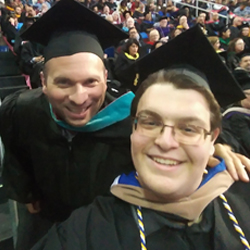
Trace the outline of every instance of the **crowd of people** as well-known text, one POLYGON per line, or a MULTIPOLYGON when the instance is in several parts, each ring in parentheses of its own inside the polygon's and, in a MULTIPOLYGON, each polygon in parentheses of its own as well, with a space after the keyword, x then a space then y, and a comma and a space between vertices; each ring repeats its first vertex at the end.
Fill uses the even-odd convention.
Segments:
MULTIPOLYGON (((174 3, 170 1, 165 2, 160 0, 156 2, 151 0, 147 2, 138 0, 117 2, 113 0, 101 0, 97 1, 91 0, 80 1, 80 3, 128 34, 129 38, 122 41, 113 49, 109 50, 108 57, 106 64, 109 69, 109 76, 110 78, 122 81, 123 79, 120 73, 135 61, 174 38, 185 31, 197 24, 201 27, 205 35, 209 38, 217 53, 224 52, 220 56, 232 72, 238 66, 240 58, 241 52, 250 49, 250 40, 249 36, 250 32, 248 20, 250 7, 246 1, 225 1, 217 0, 214 2, 201 3, 197 4, 205 11, 199 11, 197 17, 195 9, 191 6, 196 5, 195 1, 178 1, 174 3)), ((18 62, 23 73, 30 76, 31 84, 33 88, 41 86, 39 74, 43 66, 43 47, 32 41, 23 41, 19 35, 56 3, 56 1, 39 0, 38 2, 14 0, 6 0, 5 7, 2 3, 1 14, 1 26, 3 34, 7 37, 8 42, 13 46, 18 62)))
MULTIPOLYGON (((1 10, 1 30, 13 49, 22 72, 30 76, 32 90, 17 92, 5 99, 0 108, 0 133, 5 149, 3 164, 3 184, 9 199, 17 201, 19 221, 15 250, 67 249, 71 250, 108 249, 199 249, 228 250, 249 249, 250 230, 250 202, 248 193, 250 164, 249 118, 250 114, 250 43, 248 17, 248 6, 246 2, 220 2, 202 4, 202 8, 214 10, 210 13, 200 12, 197 17, 193 8, 179 2, 175 5, 171 2, 138 1, 128 2, 124 0, 119 3, 113 0, 87 1, 61 0, 57 2, 42 1, 35 2, 6 1, 1 10), (233 11, 236 15, 228 25, 226 17, 233 11)), ((184 3, 195 6, 191 0, 184 3)))

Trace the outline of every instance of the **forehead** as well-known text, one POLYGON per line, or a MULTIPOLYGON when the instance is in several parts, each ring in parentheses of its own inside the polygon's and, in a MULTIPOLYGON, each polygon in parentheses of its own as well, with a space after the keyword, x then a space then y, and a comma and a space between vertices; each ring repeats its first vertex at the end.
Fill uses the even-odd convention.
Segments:
POLYGON ((198 92, 194 90, 188 89, 177 89, 171 84, 164 84, 159 83, 152 86, 148 88, 142 96, 138 104, 137 110, 137 114, 144 110, 149 110, 154 112, 158 114, 165 119, 176 120, 191 117, 195 117, 199 120, 203 121, 204 124, 210 124, 210 112, 208 104, 205 98, 198 92))
POLYGON ((250 55, 248 56, 246 56, 241 59, 241 62, 245 61, 249 61, 250 59, 250 55))
POLYGON ((237 45, 238 44, 244 44, 244 41, 242 39, 238 39, 235 44, 237 45))
POLYGON ((78 53, 68 56, 62 56, 50 59, 45 65, 46 69, 48 75, 52 77, 56 77, 59 75, 61 75, 69 77, 69 76, 73 78, 75 74, 75 76, 86 75, 87 77, 92 74, 99 75, 103 75, 104 65, 102 60, 96 55, 92 53, 86 52, 80 52, 82 53, 78 53))
POLYGON ((156 30, 154 30, 150 32, 150 36, 154 36, 159 35, 159 32, 156 30))

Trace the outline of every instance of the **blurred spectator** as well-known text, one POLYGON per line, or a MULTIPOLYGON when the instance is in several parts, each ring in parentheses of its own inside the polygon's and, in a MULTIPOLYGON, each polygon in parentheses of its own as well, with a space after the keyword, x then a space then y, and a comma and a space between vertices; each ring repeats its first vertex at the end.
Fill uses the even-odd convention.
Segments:
POLYGON ((240 32, 239 37, 242 38, 245 43, 246 47, 246 49, 250 49, 250 39, 249 34, 250 30, 249 25, 248 23, 244 23, 241 27, 241 28, 240 32))
POLYGON ((240 7, 238 7, 234 10, 234 14, 241 17, 250 17, 250 7, 246 5, 248 5, 248 2, 244 2, 246 1, 242 2, 241 2, 239 6, 240 7))
POLYGON ((128 32, 130 28, 134 27, 135 25, 135 20, 131 17, 130 17, 126 20, 125 21, 123 27, 122 26, 123 31, 128 32))
POLYGON ((110 8, 106 5, 104 5, 101 16, 104 18, 105 18, 110 15, 110 8))
POLYGON ((160 35, 158 30, 156 29, 154 29, 150 31, 149 36, 149 41, 146 43, 152 46, 159 40, 160 40, 160 35))
MULTIPOLYGON (((128 34, 129 34, 129 38, 132 38, 137 40, 139 44, 139 55, 142 56, 148 53, 148 49, 151 49, 151 45, 150 47, 146 44, 145 43, 139 34, 136 28, 137 27, 132 27, 131 29, 130 27, 128 34)), ((129 40, 127 39, 122 41, 121 41, 117 50, 118 54, 121 49, 121 48, 125 46, 126 42, 129 40)))
POLYGON ((249 117, 250 111, 250 60, 250 54, 244 54, 241 59, 238 67, 234 70, 233 74, 242 88, 246 98, 234 105, 234 107, 228 109, 224 114, 224 120, 229 123, 234 136, 240 142, 241 148, 240 152, 250 158, 250 121, 249 117))
POLYGON ((135 11, 133 15, 134 18, 137 19, 143 20, 144 18, 145 6, 144 4, 140 2, 139 6, 135 11))
POLYGON ((215 10, 219 12, 223 11, 223 10, 227 11, 229 8, 227 6, 223 6, 222 4, 222 0, 215 0, 215 3, 212 8, 214 9, 212 10, 215 10))
POLYGON ((184 14, 183 16, 180 16, 179 21, 179 23, 176 28, 184 30, 188 30, 189 28, 188 21, 187 23, 187 18, 184 14))
POLYGON ((117 9, 117 5, 115 1, 113 0, 109 0, 106 4, 108 5, 111 11, 116 11, 117 9))
POLYGON ((120 13, 118 11, 114 11, 112 14, 113 20, 113 24, 116 25, 120 25, 121 24, 121 20, 120 13))
POLYGON ((49 9, 47 4, 45 3, 42 4, 41 12, 39 14, 40 16, 47 12, 49 9))
POLYGON ((160 40, 156 42, 155 43, 152 47, 151 51, 153 51, 158 48, 167 43, 165 42, 160 40))
POLYGON ((230 41, 228 49, 228 66, 231 71, 233 71, 238 65, 240 60, 239 59, 237 55, 238 54, 244 50, 245 44, 242 38, 236 38, 231 41, 230 41))
POLYGON ((132 3, 130 10, 133 14, 137 8, 138 9, 139 8, 140 0, 134 0, 132 3))
POLYGON ((161 17, 160 19, 159 26, 155 28, 159 31, 161 37, 165 37, 169 36, 170 33, 173 28, 171 29, 169 25, 168 27, 168 20, 166 19, 169 19, 165 16, 166 17, 161 17))
POLYGON ((231 26, 230 27, 231 34, 230 36, 230 40, 232 40, 238 37, 240 32, 239 28, 242 24, 242 18, 240 17, 235 17, 233 20, 233 22, 231 26))
MULTIPOLYGON (((250 53, 246 53, 242 55, 240 59, 239 65, 240 66, 235 69, 236 70, 242 69, 248 72, 249 75, 250 73, 250 53)), ((250 85, 250 80, 249 83, 250 85)))
POLYGON ((208 31, 207 35, 210 36, 217 36, 219 35, 219 31, 223 28, 224 24, 219 18, 219 14, 217 12, 213 12, 215 13, 212 13, 212 19, 207 25, 207 31, 208 31))
POLYGON ((155 3, 153 0, 150 0, 147 6, 146 5, 146 10, 144 11, 149 12, 151 12, 152 20, 154 23, 158 21, 160 17, 157 11, 155 3))
POLYGON ((120 2, 119 11, 122 15, 123 13, 124 12, 129 10, 127 6, 127 1, 125 0, 123 0, 120 2))
POLYGON ((21 34, 33 24, 38 18, 38 17, 33 18, 27 17, 25 17, 23 25, 19 31, 18 32, 15 38, 14 48, 14 52, 15 52, 17 56, 17 60, 20 65, 20 61, 21 51, 22 47, 25 41, 24 42, 20 36, 20 34, 21 34))
POLYGON ((129 11, 124 11, 122 14, 123 17, 125 21, 129 18, 131 17, 131 11, 127 10, 129 11))
POLYGON ((40 73, 42 70, 44 62, 43 51, 43 47, 35 42, 31 42, 27 41, 29 42, 24 43, 21 52, 21 58, 20 63, 22 72, 30 76, 30 79, 32 88, 36 88, 41 87, 40 73))
POLYGON ((107 21, 113 24, 113 19, 112 15, 107 15, 105 18, 107 21))
POLYGON ((152 17, 151 12, 145 12, 144 15, 144 19, 141 25, 141 32, 144 32, 149 33, 153 28, 154 22, 152 21, 152 17))
POLYGON ((101 15, 101 13, 98 8, 98 5, 96 4, 92 6, 91 9, 92 11, 99 15, 101 15))
POLYGON ((42 10, 42 5, 45 3, 46 4, 48 9, 52 8, 51 7, 50 3, 45 0, 39 0, 39 2, 34 5, 34 6, 38 8, 38 11, 41 12, 42 10))
POLYGON ((229 46, 231 32, 229 27, 228 26, 224 26, 219 32, 219 38, 221 46, 222 49, 227 50, 228 48, 228 44, 229 46))
POLYGON ((84 0, 83 5, 88 8, 91 8, 93 6, 94 2, 91 0, 84 0))
POLYGON ((183 31, 182 29, 176 28, 176 29, 172 31, 170 39, 171 38, 172 39, 181 34, 183 31))
POLYGON ((174 18, 176 18, 178 15, 178 8, 173 4, 172 0, 168 0, 170 1, 167 1, 167 6, 166 11, 168 15, 174 18))
POLYGON ((99 11, 101 12, 103 9, 106 3, 106 0, 99 0, 96 5, 97 5, 99 11))
POLYGON ((228 4, 229 10, 229 11, 234 12, 234 11, 237 7, 237 2, 239 1, 235 0, 230 0, 228 4))
POLYGON ((116 59, 114 71, 116 76, 117 76, 123 71, 126 69, 132 64, 139 58, 139 54, 138 52, 139 48, 139 44, 137 39, 131 38, 129 38, 125 45, 124 50, 125 51, 119 54, 118 55, 117 59, 116 59))
POLYGON ((25 10, 27 18, 28 17, 35 17, 36 16, 36 12, 32 6, 25 5, 25 10))
POLYGON ((214 49, 217 53, 221 52, 220 47, 220 42, 218 37, 216 36, 211 36, 213 37, 208 37, 209 42, 210 42, 214 49))

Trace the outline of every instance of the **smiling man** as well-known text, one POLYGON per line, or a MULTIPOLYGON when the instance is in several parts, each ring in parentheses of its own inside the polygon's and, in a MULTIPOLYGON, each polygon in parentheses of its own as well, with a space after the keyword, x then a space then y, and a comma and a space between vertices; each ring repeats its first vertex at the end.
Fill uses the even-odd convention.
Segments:
POLYGON ((16 249, 30 249, 35 242, 43 235, 53 222, 65 220, 72 211, 82 205, 88 204, 98 195, 108 193, 110 184, 115 176, 125 169, 129 170, 133 169, 130 155, 129 144, 130 127, 129 110, 133 94, 129 92, 110 106, 111 98, 106 97, 107 83, 107 73, 103 61, 103 49, 111 46, 123 39, 127 39, 127 35, 111 24, 76 2, 69 0, 61 0, 44 15, 22 35, 25 40, 35 41, 44 45, 45 68, 41 74, 42 88, 26 91, 22 93, 18 92, 6 98, 0 109, 0 132, 5 148, 4 169, 3 174, 4 186, 9 198, 18 201, 19 218, 18 237, 16 249))
MULTIPOLYGON (((159 54, 171 55, 170 59, 175 66, 170 69, 163 69, 169 62, 158 57, 158 53, 153 52, 136 62, 134 70, 146 77, 139 87, 131 106, 131 115, 133 119, 133 130, 131 136, 131 154, 136 171, 118 176, 111 187, 112 197, 97 197, 93 203, 88 206, 77 209, 66 222, 55 225, 41 241, 31 250, 44 250, 48 249, 59 250, 90 250, 116 250, 120 249, 139 250, 153 249, 162 250, 217 250, 226 249, 230 250, 249 249, 250 228, 249 197, 249 183, 234 182, 226 170, 224 161, 220 157, 220 163, 214 168, 206 168, 209 156, 213 154, 215 141, 220 132, 221 124, 220 108, 209 87, 215 91, 216 80, 214 75, 209 76, 209 68, 202 64, 203 56, 197 49, 197 44, 192 45, 194 37, 201 42, 200 47, 207 54, 207 60, 214 63, 214 68, 224 66, 223 77, 231 79, 231 83, 222 81, 220 87, 227 83, 234 92, 240 94, 240 90, 236 83, 216 54, 201 30, 192 29, 159 48, 159 54), (178 50, 172 48, 182 40, 186 41, 189 52, 184 46, 178 50), (150 67, 154 73, 147 76, 146 66, 150 67), (188 56, 184 58, 179 55, 185 55, 185 50, 188 56), (152 69, 152 60, 156 66, 152 69), (192 60, 189 59, 192 53, 192 60), (209 77, 209 82, 205 76, 209 77)), ((219 97, 224 99, 223 95, 219 97)))

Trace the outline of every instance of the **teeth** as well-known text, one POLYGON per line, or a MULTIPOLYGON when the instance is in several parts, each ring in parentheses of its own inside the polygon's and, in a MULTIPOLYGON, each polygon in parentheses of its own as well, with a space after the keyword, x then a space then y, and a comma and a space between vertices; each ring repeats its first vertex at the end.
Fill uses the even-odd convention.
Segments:
POLYGON ((153 160, 161 164, 168 165, 176 165, 179 163, 177 161, 171 160, 166 159, 158 158, 153 157, 153 160))
POLYGON ((79 114, 80 114, 86 111, 86 110, 87 109, 83 110, 78 111, 80 110, 75 110, 69 109, 72 113, 79 114))

